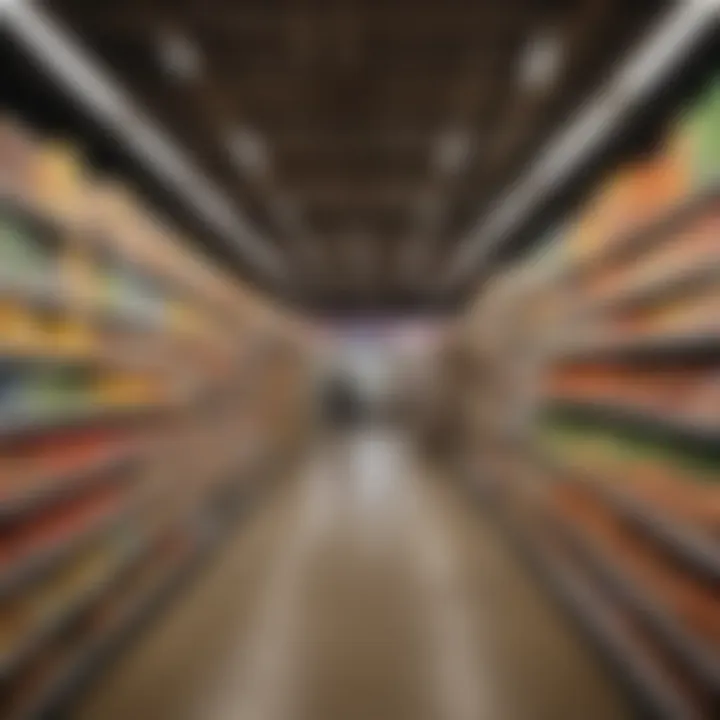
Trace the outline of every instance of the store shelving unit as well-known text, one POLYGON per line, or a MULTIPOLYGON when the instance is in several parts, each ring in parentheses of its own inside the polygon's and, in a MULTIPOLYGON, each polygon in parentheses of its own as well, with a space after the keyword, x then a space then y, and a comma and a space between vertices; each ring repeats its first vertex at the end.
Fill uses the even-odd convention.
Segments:
POLYGON ((43 475, 40 480, 34 479, 30 488, 24 488, 0 500, 0 527, 13 523, 20 517, 41 511, 65 498, 78 494, 99 483, 113 482, 124 474, 136 460, 136 452, 132 449, 124 449, 76 469, 43 475))
POLYGON ((607 482, 605 478, 585 468, 579 468, 561 464, 557 459, 544 453, 533 452, 533 462, 547 469, 547 473, 555 477, 566 478, 581 485, 601 503, 605 504, 613 512, 644 533, 689 570, 712 583, 720 583, 720 542, 704 530, 674 518, 630 490, 607 482))
POLYGON ((720 357, 720 341, 717 336, 708 333, 691 331, 687 332, 665 333, 655 336, 636 338, 624 338, 613 342, 589 343, 580 349, 574 347, 566 353, 568 359, 576 360, 604 358, 610 361, 645 362, 649 361, 663 363, 678 361, 692 362, 696 360, 712 359, 720 357))
MULTIPOLYGON (((147 528, 148 540, 128 552, 118 561, 109 561, 101 578, 79 588, 72 598, 49 617, 38 617, 0 656, 0 685, 11 700, 2 709, 11 718, 29 718, 43 716, 96 669, 97 663, 130 634, 140 618, 145 616, 199 560, 207 541, 193 529, 204 515, 206 523, 218 524, 204 507, 222 485, 215 481, 203 486, 209 474, 220 473, 225 484, 230 473, 233 483, 246 483, 254 458, 245 451, 237 462, 238 412, 229 408, 213 421, 214 404, 206 408, 205 395, 175 398, 166 405, 99 407, 76 412, 59 412, 48 418, 5 419, 0 437, 2 447, 12 449, 19 443, 29 447, 58 433, 79 432, 106 427, 121 433, 132 431, 116 454, 66 470, 50 472, 27 488, 4 493, 1 509, 0 533, 11 534, 18 528, 90 494, 111 482, 121 488, 139 488, 59 542, 47 543, 0 570, 0 595, 4 602, 19 602, 39 591, 91 549, 147 528), (190 542, 184 556, 168 570, 162 557, 154 564, 163 569, 157 581, 142 589, 110 627, 89 631, 84 641, 81 634, 67 646, 69 654, 60 654, 48 676, 38 679, 33 697, 15 696, 13 688, 23 677, 31 677, 39 658, 75 628, 83 628, 97 611, 133 587, 131 574, 138 565, 152 561, 159 545, 174 537, 190 542), (205 432, 209 457, 199 456, 208 466, 191 478, 192 469, 184 473, 191 486, 202 480, 197 499, 190 498, 170 513, 177 518, 169 523, 160 505, 167 504, 169 485, 158 488, 143 477, 163 469, 173 481, 183 477, 182 464, 197 448, 197 441, 183 449, 187 431, 172 429, 179 423, 189 424, 191 435, 205 432), (177 440, 165 448, 154 436, 178 432, 177 440), (150 442, 141 445, 136 437, 143 426, 150 442), (221 443, 213 442, 214 433, 221 432, 221 443), (167 453, 178 454, 169 464, 167 453), (207 430, 201 427, 210 420, 207 430)), ((219 388, 231 389, 236 368, 230 366, 231 373, 223 382, 223 376, 207 378, 219 388)), ((258 451, 275 454, 280 449, 270 438, 258 438, 258 451)), ((238 328, 238 349, 242 349, 242 328, 238 328)), ((229 345, 223 336, 220 352, 229 345)))
MULTIPOLYGON (((57 667, 43 678, 38 693, 23 698, 13 716, 20 720, 28 720, 39 717, 48 717, 53 711, 66 703, 74 693, 106 660, 108 655, 119 647, 145 618, 150 616, 177 587, 201 556, 202 547, 198 546, 172 562, 169 567, 164 568, 148 587, 141 587, 139 591, 132 592, 122 608, 100 632, 90 634, 57 663, 57 667)), ((92 603, 82 609, 92 612, 92 603)), ((105 590, 110 591, 114 587, 112 582, 105 590)), ((136 566, 129 570, 137 570, 136 566)))
MULTIPOLYGON (((70 647, 67 654, 46 673, 36 692, 23 698, 16 706, 11 717, 21 720, 50 716, 70 701, 112 658, 120 648, 134 636, 140 625, 176 593, 182 583, 188 581, 230 529, 237 514, 255 499, 252 487, 247 484, 229 507, 225 499, 221 522, 217 519, 208 525, 213 513, 211 504, 206 507, 205 516, 196 514, 187 518, 193 528, 194 541, 186 537, 186 545, 178 556, 158 567, 156 575, 137 589, 134 584, 138 571, 147 566, 161 543, 183 526, 177 522, 158 527, 140 539, 108 568, 103 578, 94 584, 26 638, 13 654, 4 658, 0 664, 0 683, 23 671, 44 648, 61 637, 64 632, 78 625, 119 595, 121 599, 121 611, 114 615, 107 627, 95 628, 91 626, 77 643, 70 647)), ((223 477, 218 487, 231 489, 238 486, 238 477, 247 474, 249 470, 245 461, 235 472, 223 477)))
POLYGON ((720 76, 713 77, 665 127, 666 137, 655 152, 622 166, 559 232, 547 234, 555 246, 503 272, 485 287, 458 332, 482 379, 468 384, 458 416, 464 420, 464 435, 472 439, 469 480, 481 504, 489 507, 521 551, 563 603, 580 621, 652 717, 716 717, 720 711, 720 398, 720 150, 720 76))
POLYGON ((36 552, 7 568, 0 576, 0 598, 4 599, 21 593, 35 582, 41 579, 101 536, 108 534, 114 529, 127 525, 132 516, 132 507, 122 507, 119 511, 113 512, 82 528, 71 536, 36 552))
MULTIPOLYGON (((659 209, 657 216, 642 224, 640 228, 633 229, 617 238, 613 238, 606 248, 602 248, 591 257, 570 265, 564 272, 567 277, 577 280, 595 273, 605 264, 617 263, 649 250, 665 242, 670 241, 691 222, 698 217, 716 210, 720 205, 720 181, 708 183, 708 186, 677 201, 669 209, 659 209)), ((607 311, 617 302, 624 304, 626 296, 621 294, 619 298, 615 297, 599 305, 600 312, 607 311)), ((661 282, 661 290, 666 289, 666 282, 661 282)))
POLYGON ((637 710, 644 716, 668 718, 685 717, 699 717, 701 711, 692 699, 688 698, 672 672, 649 656, 642 634, 634 632, 621 602, 606 593, 586 563, 575 553, 568 553, 562 542, 562 533, 557 533, 557 519, 544 513, 529 518, 519 515, 511 494, 496 492, 498 487, 507 486, 505 479, 496 478, 491 492, 483 488, 485 483, 481 477, 470 475, 468 485, 476 501, 492 518, 520 555, 534 571, 563 609, 576 619, 588 638, 613 668, 635 702, 637 710))
MULTIPOLYGON (((62 53, 56 93, 85 108, 79 126, 58 128, 61 141, 43 136, 28 121, 0 118, 0 167, 0 635, 0 716, 12 720, 51 717, 179 586, 233 527, 239 512, 271 478, 272 468, 288 456, 303 410, 288 384, 301 384, 304 354, 297 323, 192 250, 190 243, 131 192, 127 176, 98 179, 77 154, 87 122, 106 132, 108 117, 87 103, 87 88, 73 82, 63 62, 88 62, 36 8, 16 9, 11 25, 32 59, 46 52, 35 31, 44 33, 62 53)), ((148 154, 137 140, 153 135, 123 127, 112 132, 131 162, 146 162, 145 170, 198 211, 212 233, 223 223, 212 193, 172 149, 159 164, 151 161, 163 140, 148 154)), ((254 243, 239 223, 219 233, 253 251, 254 243)), ((269 272, 268 256, 258 246, 254 259, 269 272)))
MULTIPOLYGON (((649 638, 648 657, 667 656, 685 682, 684 694, 700 704, 694 716, 710 716, 720 708, 720 638, 711 615, 720 616, 720 516, 706 519, 702 524, 654 502, 671 485, 678 498, 695 491, 690 468, 674 481, 668 477, 673 471, 673 457, 648 459, 649 469, 644 471, 641 463, 618 460, 611 479, 605 476, 613 466, 595 468, 594 453, 583 458, 570 439, 565 450, 580 454, 570 470, 554 467, 554 476, 581 488, 591 511, 605 516, 633 541, 623 550, 614 549, 602 532, 594 537, 585 530, 585 510, 571 505, 553 513, 554 526, 559 529, 564 541, 597 576, 600 592, 613 597, 622 609, 640 625, 649 638), (705 630, 690 626, 686 607, 701 606, 705 630), (649 487, 638 493, 634 486, 641 481, 649 487), (678 598, 665 597, 672 587, 678 598), (653 573, 664 582, 653 581, 653 573)), ((687 331, 676 321, 669 333, 662 330, 638 333, 629 330, 613 339, 557 358, 553 371, 560 383, 559 392, 551 382, 548 394, 549 423, 559 415, 564 423, 606 434, 607 442, 622 442, 628 453, 639 443, 637 452, 649 452, 649 448, 675 449, 679 458, 705 458, 710 467, 702 473, 707 484, 719 480, 716 461, 720 447, 720 415, 709 416, 707 406, 697 417, 691 402, 703 401, 702 394, 713 391, 711 385, 693 387, 686 379, 717 376, 720 335, 710 328, 696 333, 690 320, 687 331), (637 383, 658 381, 658 377, 676 391, 646 391, 641 402, 637 398, 637 383), (600 376, 589 375, 587 391, 574 379, 589 366, 617 382, 613 390, 600 376), (682 402, 683 394, 699 398, 682 402)), ((712 292, 704 298, 720 297, 717 270, 718 249, 708 245, 708 252, 692 267, 681 267, 678 274, 667 273, 654 285, 621 287, 594 305, 591 316, 600 327, 607 319, 680 299, 692 293, 702 284, 712 292)), ((698 214, 718 215, 717 189, 684 203, 647 229, 600 257, 595 273, 605 265, 652 262, 653 251, 673 242, 683 242, 688 228, 698 214)), ((701 489, 709 507, 713 505, 711 485, 701 489)), ((593 263, 585 264, 582 277, 592 277, 593 263)))
POLYGON ((695 422, 682 416, 671 416, 659 409, 648 409, 620 403, 611 399, 607 401, 578 397, 569 398, 560 397, 552 399, 551 406, 563 414, 574 418, 595 420, 606 425, 624 428, 631 432, 649 435, 673 443, 710 452, 716 451, 720 445, 720 428, 709 422, 695 422))

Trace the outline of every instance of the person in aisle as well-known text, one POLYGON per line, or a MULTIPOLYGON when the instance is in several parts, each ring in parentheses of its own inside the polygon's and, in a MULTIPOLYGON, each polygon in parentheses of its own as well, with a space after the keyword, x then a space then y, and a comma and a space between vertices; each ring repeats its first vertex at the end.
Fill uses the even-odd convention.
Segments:
POLYGON ((348 375, 339 372, 329 376, 324 389, 324 397, 325 417, 330 428, 341 431, 351 428, 357 424, 361 414, 360 401, 357 390, 348 375))

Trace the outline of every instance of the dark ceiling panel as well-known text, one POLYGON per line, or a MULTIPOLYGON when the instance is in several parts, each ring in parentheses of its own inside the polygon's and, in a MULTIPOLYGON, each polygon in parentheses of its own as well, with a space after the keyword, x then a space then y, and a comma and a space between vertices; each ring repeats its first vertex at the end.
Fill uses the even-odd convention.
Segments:
MULTIPOLYGON (((424 198, 429 191, 439 193, 441 215, 427 232, 434 266, 455 247, 459 238, 524 170, 542 143, 599 84, 647 22, 665 3, 660 0, 476 0, 340 0, 330 3, 313 0, 128 0, 102 3, 91 0, 50 0, 47 5, 76 29, 80 36, 197 160, 255 221, 259 230, 296 258, 299 242, 316 242, 319 255, 333 251, 328 287, 340 297, 346 280, 355 303, 360 288, 337 261, 358 231, 372 236, 375 282, 367 282, 364 292, 397 300, 405 291, 397 261, 404 243, 419 241, 424 198), (525 87, 519 72, 523 56, 530 43, 549 34, 556 40, 562 54, 558 75, 542 90, 525 87), (184 81, 169 74, 161 63, 159 42, 171 32, 197 51, 201 67, 197 75, 184 81), (239 130, 257 139, 269 164, 262 172, 252 171, 230 151, 227 139, 239 130), (440 170, 439 142, 454 132, 466 146, 453 168, 440 170)), ((299 273, 310 270, 296 263, 299 273)))

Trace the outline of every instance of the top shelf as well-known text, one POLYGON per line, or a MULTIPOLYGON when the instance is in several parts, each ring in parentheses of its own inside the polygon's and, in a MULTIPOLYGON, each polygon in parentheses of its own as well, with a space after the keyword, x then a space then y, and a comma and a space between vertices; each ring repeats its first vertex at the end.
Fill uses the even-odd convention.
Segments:
POLYGON ((707 188, 689 197, 682 200, 639 228, 623 234, 617 239, 610 243, 609 247, 590 257, 579 261, 566 271, 566 278, 573 280, 580 280, 605 266, 619 263, 634 255, 645 252, 663 241, 670 240, 675 232, 683 229, 688 222, 714 210, 720 211, 720 178, 710 184, 707 188))

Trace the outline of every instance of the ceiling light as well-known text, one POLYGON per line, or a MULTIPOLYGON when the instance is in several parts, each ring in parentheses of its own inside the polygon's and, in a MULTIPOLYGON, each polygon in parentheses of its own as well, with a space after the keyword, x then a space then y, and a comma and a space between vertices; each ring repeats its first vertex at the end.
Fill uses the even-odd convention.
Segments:
POLYGON ((196 78, 202 73, 202 56, 198 46, 187 37, 174 31, 167 31, 161 35, 158 45, 158 49, 161 65, 166 73, 177 80, 188 81, 196 78))
POLYGON ((520 85, 532 91, 540 91, 549 87, 554 81, 559 70, 562 53, 562 47, 556 35, 549 33, 543 33, 530 38, 520 55, 518 71, 520 85))
POLYGON ((232 132, 228 140, 228 148, 232 158, 239 165, 242 170, 258 174, 267 172, 269 165, 269 155, 266 144, 258 133, 247 127, 239 127, 232 132))
POLYGON ((459 172, 466 165, 471 153, 472 147, 472 141, 467 132, 459 129, 451 129, 442 133, 438 139, 434 149, 434 164, 439 171, 445 174, 453 174, 459 172))

